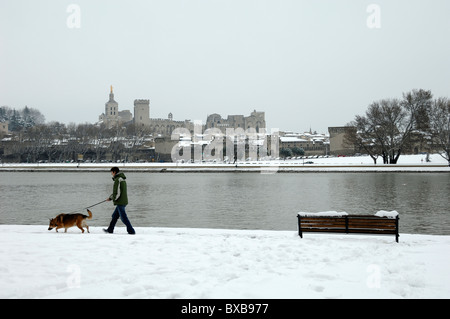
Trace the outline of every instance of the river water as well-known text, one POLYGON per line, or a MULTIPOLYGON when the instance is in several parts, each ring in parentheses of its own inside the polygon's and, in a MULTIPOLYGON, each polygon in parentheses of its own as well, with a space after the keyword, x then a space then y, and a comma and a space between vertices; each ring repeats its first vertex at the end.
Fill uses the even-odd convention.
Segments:
MULTIPOLYGON (((127 177, 129 202, 127 212, 133 226, 246 229, 285 230, 297 230, 297 212, 343 211, 352 214, 373 214, 380 210, 397 210, 400 215, 400 232, 407 233, 450 235, 450 175, 445 173, 281 173, 277 174, 237 173, 125 173, 127 177)), ((102 201, 112 193, 112 182, 110 173, 88 172, 71 173, 59 172, 0 172, 0 224, 23 224, 48 225, 48 219, 62 212, 70 212, 102 201)), ((110 201, 91 208, 94 217, 88 224, 94 226, 108 226, 114 207, 110 201)), ((120 220, 117 225, 122 226, 120 220)))

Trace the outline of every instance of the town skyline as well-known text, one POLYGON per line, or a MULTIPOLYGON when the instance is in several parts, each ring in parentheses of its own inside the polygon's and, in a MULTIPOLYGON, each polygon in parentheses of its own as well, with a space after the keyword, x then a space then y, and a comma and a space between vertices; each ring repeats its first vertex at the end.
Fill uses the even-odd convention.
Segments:
MULTIPOLYGON (((90 121, 76 122, 72 121, 66 122, 56 119, 48 120, 46 114, 40 113, 45 119, 45 123, 55 122, 59 122, 66 125, 71 124, 82 124, 86 123, 95 125, 100 124, 106 124, 108 127, 107 115, 105 117, 106 109, 111 101, 115 104, 115 114, 117 111, 117 118, 124 124, 128 124, 134 120, 133 106, 127 107, 118 102, 114 92, 115 87, 112 85, 109 86, 109 100, 106 101, 105 105, 98 108, 104 107, 105 112, 99 115, 95 121, 90 121), (122 116, 118 114, 122 112, 122 116)), ((202 119, 197 119, 193 120, 190 118, 182 119, 174 118, 173 113, 168 110, 170 112, 164 117, 156 117, 151 115, 155 112, 158 114, 157 106, 151 105, 151 99, 149 98, 141 99, 134 99, 134 108, 136 108, 136 103, 140 103, 145 102, 149 104, 148 117, 151 120, 167 120, 177 122, 188 122, 192 124, 200 121, 205 128, 208 128, 208 122, 213 121, 217 122, 217 119, 210 120, 211 117, 224 116, 224 118, 219 118, 220 120, 227 121, 226 117, 244 116, 244 114, 229 114, 222 112, 220 113, 213 110, 205 115, 202 119)), ((246 114, 262 113, 262 124, 261 128, 265 128, 268 134, 272 129, 284 132, 302 133, 307 132, 315 132, 323 134, 328 134, 328 129, 324 132, 315 131, 311 126, 307 129, 293 130, 286 130, 280 127, 274 128, 267 127, 265 117, 265 110, 260 110, 257 112, 255 108, 253 111, 249 110, 246 114)), ((26 105, 22 107, 17 107, 6 105, 1 105, 0 107, 7 107, 16 110, 20 110, 28 107, 41 112, 38 108, 26 105)))

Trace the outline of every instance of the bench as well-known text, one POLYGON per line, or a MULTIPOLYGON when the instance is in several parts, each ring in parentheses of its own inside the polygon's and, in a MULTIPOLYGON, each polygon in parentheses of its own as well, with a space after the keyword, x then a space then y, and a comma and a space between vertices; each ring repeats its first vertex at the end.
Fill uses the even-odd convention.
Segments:
POLYGON ((298 219, 298 226, 299 236, 303 238, 303 232, 321 232, 344 233, 348 234, 353 233, 366 234, 395 235, 397 244, 399 240, 399 217, 397 212, 392 212, 395 213, 384 217, 383 214, 373 215, 349 215, 345 213, 341 213, 340 215, 331 215, 316 213, 300 213, 297 215, 298 219))

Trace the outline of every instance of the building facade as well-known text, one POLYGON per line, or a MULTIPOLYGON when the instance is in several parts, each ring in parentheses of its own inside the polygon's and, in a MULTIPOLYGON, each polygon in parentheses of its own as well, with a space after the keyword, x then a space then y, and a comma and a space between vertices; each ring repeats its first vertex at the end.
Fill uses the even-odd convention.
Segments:
POLYGON ((305 156, 322 155, 329 155, 329 151, 330 145, 328 136, 323 134, 314 134, 311 132, 300 133, 284 132, 280 132, 280 137, 279 146, 280 150, 284 149, 288 149, 292 150, 296 148, 303 149, 305 156))
MULTIPOLYGON (((134 105, 133 114, 128 110, 119 110, 119 104, 114 98, 113 88, 111 85, 109 99, 105 104, 105 112, 99 116, 99 123, 104 125, 109 128, 125 124, 134 124, 136 128, 149 135, 153 136, 155 143, 155 152, 160 160, 170 160, 170 150, 178 141, 171 138, 173 131, 178 128, 183 128, 188 130, 192 136, 200 132, 194 132, 194 123, 190 120, 178 121, 174 120, 173 113, 169 113, 166 119, 158 118, 151 118, 151 107, 149 99, 138 99, 134 100, 134 105)), ((252 128, 259 132, 266 128, 265 112, 257 112, 255 109, 249 116, 239 115, 229 115, 225 120, 217 113, 208 116, 205 125, 201 124, 201 130, 202 134, 206 129, 213 128, 219 128, 223 134, 227 134, 226 129, 230 128, 234 129, 241 128, 245 130, 252 128)))
POLYGON ((134 100, 134 111, 133 115, 129 110, 119 110, 119 104, 115 101, 114 96, 113 87, 111 86, 109 97, 109 99, 105 104, 105 112, 99 116, 99 123, 104 125, 109 128, 110 128, 120 125, 133 123, 137 128, 145 130, 148 134, 152 134, 155 136, 170 136, 173 130, 177 128, 187 128, 192 134, 194 125, 190 120, 178 121, 173 120, 173 114, 169 113, 167 119, 155 118, 150 117, 150 99, 138 99, 134 100))
POLYGON ((219 114, 215 113, 208 116, 205 127, 206 129, 213 128, 219 128, 222 132, 222 133, 226 134, 226 129, 230 128, 234 129, 241 128, 246 131, 249 128, 255 128, 257 132, 266 128, 265 112, 257 112, 255 109, 249 116, 245 117, 242 115, 229 115, 226 119, 222 118, 219 114))
MULTIPOLYGON (((151 108, 149 99, 138 99, 134 100, 134 115, 128 110, 120 111, 118 102, 114 98, 113 86, 110 89, 109 99, 105 104, 105 112, 99 116, 99 123, 105 124, 108 128, 132 122, 139 128, 145 129, 148 133, 157 136, 170 136, 173 131, 177 128, 187 128, 193 135, 194 131, 194 124, 191 120, 178 121, 174 120, 171 111, 166 119, 154 118, 150 118, 151 108)), ((225 135, 227 127, 235 129, 240 128, 244 129, 253 128, 258 132, 262 129, 266 129, 265 112, 257 112, 255 109, 249 116, 239 115, 229 115, 225 120, 219 114, 215 113, 207 117, 206 125, 202 126, 202 131, 209 128, 219 128, 225 135)))
POLYGON ((134 102, 134 124, 139 127, 145 127, 150 125, 150 100, 146 99, 136 99, 134 102))
POLYGON ((105 104, 105 112, 99 116, 99 123, 103 123, 109 128, 115 127, 120 124, 128 122, 132 120, 131 116, 131 112, 129 110, 119 111, 119 104, 114 99, 113 87, 111 85, 110 89, 109 100, 105 104))
POLYGON ((0 122, 0 135, 7 134, 9 130, 9 128, 8 130, 9 122, 7 121, 3 122, 0 122))
POLYGON ((342 127, 329 127, 328 129, 330 137, 330 154, 335 156, 344 155, 351 155, 355 154, 355 149, 354 145, 347 145, 344 138, 346 133, 349 129, 356 129, 351 127, 344 126, 342 127))

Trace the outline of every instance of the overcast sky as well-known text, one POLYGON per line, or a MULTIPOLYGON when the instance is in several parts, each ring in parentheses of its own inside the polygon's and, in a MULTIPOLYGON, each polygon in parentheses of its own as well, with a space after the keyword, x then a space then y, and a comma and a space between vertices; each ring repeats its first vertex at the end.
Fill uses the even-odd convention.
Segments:
POLYGON ((267 127, 300 132, 310 129, 325 133, 329 126, 341 126, 354 119, 355 114, 363 114, 372 101, 384 98, 401 97, 403 92, 416 88, 430 89, 434 95, 450 97, 450 0, 391 0, 387 1, 341 0, 184 0, 125 1, 0 0, 0 105, 21 108, 26 105, 39 109, 48 121, 95 123, 103 111, 112 84, 119 110, 133 110, 134 99, 151 99, 150 117, 165 118, 172 111, 175 120, 206 120, 207 114, 218 113, 224 116, 238 114, 248 116, 253 109, 266 112, 267 127))

